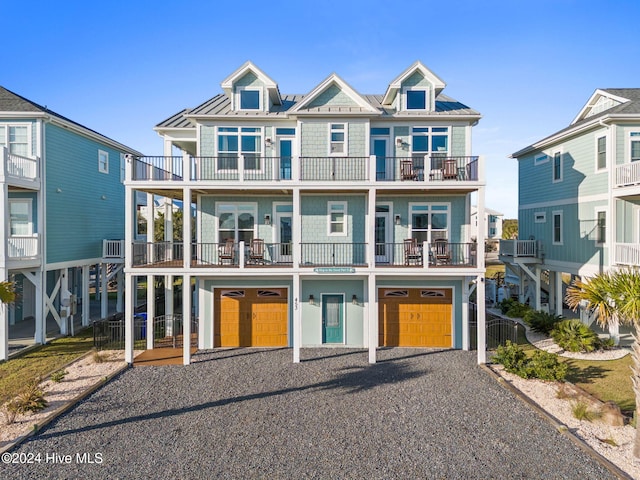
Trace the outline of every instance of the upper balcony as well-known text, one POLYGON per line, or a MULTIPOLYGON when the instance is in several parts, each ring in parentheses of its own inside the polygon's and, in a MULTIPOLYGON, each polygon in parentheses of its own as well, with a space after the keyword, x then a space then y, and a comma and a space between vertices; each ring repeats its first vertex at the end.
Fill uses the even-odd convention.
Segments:
POLYGON ((499 249, 499 254, 501 261, 509 263, 541 263, 541 247, 538 241, 534 240, 500 240, 499 249))
MULTIPOLYGON (((190 268, 294 268, 294 257, 300 268, 369 268, 368 253, 369 245, 365 243, 302 243, 297 247, 291 243, 264 243, 260 238, 248 243, 230 240, 224 243, 191 243, 190 268)), ((477 259, 476 243, 450 243, 443 240, 433 244, 425 242, 421 244, 409 239, 401 243, 381 243, 375 245, 375 267, 386 268, 477 268, 477 259)), ((164 242, 134 242, 132 248, 132 266, 143 268, 183 268, 185 256, 184 243, 164 242)))
POLYGON ((0 147, 0 182, 5 182, 9 185, 31 189, 40 189, 39 159, 26 157, 10 153, 6 147, 0 147))
POLYGON ((134 157, 131 180, 138 182, 165 182, 173 184, 184 181, 230 184, 249 182, 265 185, 283 182, 326 185, 330 183, 353 185, 353 182, 415 186, 439 185, 451 188, 466 185, 471 189, 481 178, 480 158, 476 156, 431 156, 415 155, 411 157, 381 157, 377 156, 361 157, 266 157, 243 155, 225 155, 214 157, 134 157))
POLYGON ((637 161, 616 166, 615 173, 615 177, 614 194, 618 193, 622 195, 636 195, 640 194, 640 161, 637 161))
POLYGON ((30 267, 39 265, 41 261, 40 248, 40 235, 37 233, 31 235, 11 236, 7 237, 7 265, 9 268, 30 267))
POLYGON ((635 266, 640 266, 640 243, 615 243, 615 256, 614 260, 616 264, 620 265, 635 266))

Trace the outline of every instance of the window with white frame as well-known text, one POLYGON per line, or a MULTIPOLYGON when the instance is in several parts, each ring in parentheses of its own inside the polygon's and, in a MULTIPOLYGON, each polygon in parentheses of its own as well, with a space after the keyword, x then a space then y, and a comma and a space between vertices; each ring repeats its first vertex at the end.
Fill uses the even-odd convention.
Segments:
POLYGON ((120 181, 122 184, 125 180, 126 172, 126 157, 124 153, 120 153, 120 181))
POLYGON ((534 223, 546 223, 546 212, 535 212, 534 215, 534 223))
POLYGON ((428 110, 428 90, 423 87, 406 87, 404 90, 405 105, 404 103, 405 110, 428 110))
POLYGON ((101 150, 98 150, 98 169, 100 173, 108 173, 109 171, 109 153, 105 151, 101 150))
POLYGON ((30 131, 31 127, 28 123, 23 125, 4 125, 0 126, 0 146, 6 146, 10 154, 11 153, 17 155, 28 157, 31 155, 30 138, 30 131))
POLYGON ((261 100, 261 88, 243 87, 238 87, 237 94, 237 104, 239 110, 261 110, 262 105, 261 100))
POLYGON ((553 158, 553 182, 558 182, 562 181, 563 174, 563 170, 562 153, 560 152, 555 152, 553 158))
POLYGON ((31 199, 9 199, 9 228, 10 236, 29 236, 33 234, 32 211, 32 203, 31 199))
POLYGON ((413 164, 414 168, 419 170, 424 168, 424 156, 428 154, 431 158, 430 170, 438 170, 443 168, 443 159, 447 157, 449 146, 449 127, 412 127, 412 150, 413 164))
POLYGON ((255 235, 257 211, 257 205, 253 203, 218 203, 216 206, 216 212, 218 219, 218 239, 219 243, 223 243, 230 239, 237 243, 243 241, 247 244, 251 242, 255 235))
POLYGON ((563 215, 562 211, 554 211, 552 215, 553 215, 553 233, 552 231, 553 239, 553 244, 558 245, 563 245, 563 230, 562 225, 563 215))
POLYGON ((630 146, 629 150, 630 154, 630 162, 640 161, 640 132, 630 132, 630 146))
POLYGON ((262 129, 259 127, 218 127, 218 147, 217 170, 237 170, 239 154, 244 156, 244 170, 261 170, 262 129))
POLYGON ((596 244, 604 244, 606 241, 606 210, 600 210, 596 212, 596 244))
POLYGON ((534 165, 539 165, 545 163, 549 161, 549 156, 546 154, 542 153, 540 154, 539 154, 534 157, 534 165))
POLYGON ((410 216, 411 238, 416 239, 418 243, 425 242, 431 243, 437 239, 447 239, 449 236, 449 222, 450 218, 449 211, 449 205, 441 204, 421 204, 410 204, 410 216))
POLYGON ((335 123, 330 125, 329 155, 347 155, 347 141, 346 124, 342 123, 335 123))
POLYGON ((606 136, 601 136, 596 138, 596 170, 602 170, 606 169, 607 163, 606 140, 606 136))
POLYGON ((328 229, 329 236, 347 236, 347 202, 335 202, 331 201, 327 203, 328 229))

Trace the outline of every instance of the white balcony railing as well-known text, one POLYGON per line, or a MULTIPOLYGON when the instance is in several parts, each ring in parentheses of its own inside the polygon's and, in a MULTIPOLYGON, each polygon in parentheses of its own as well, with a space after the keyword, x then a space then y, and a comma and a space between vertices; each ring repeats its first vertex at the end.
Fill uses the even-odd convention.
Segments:
POLYGON ((537 240, 500 240, 500 247, 499 254, 504 256, 517 257, 531 257, 536 258, 538 254, 537 240))
POLYGON ((103 258, 124 258, 124 240, 108 240, 104 239, 103 242, 103 258))
POLYGON ((640 243, 633 244, 631 243, 615 243, 615 263, 622 265, 629 265, 640 266, 640 243))
POLYGON ((34 234, 31 236, 12 236, 8 238, 7 247, 7 256, 11 259, 24 259, 37 257, 39 253, 39 234, 34 234))
POLYGON ((616 166, 616 187, 620 187, 640 184, 640 161, 630 163, 616 166))
POLYGON ((0 147, 0 160, 2 161, 2 165, 0 168, 0 173, 4 173, 5 176, 28 181, 36 181, 39 177, 39 162, 37 158, 31 158, 10 153, 6 147, 0 147))

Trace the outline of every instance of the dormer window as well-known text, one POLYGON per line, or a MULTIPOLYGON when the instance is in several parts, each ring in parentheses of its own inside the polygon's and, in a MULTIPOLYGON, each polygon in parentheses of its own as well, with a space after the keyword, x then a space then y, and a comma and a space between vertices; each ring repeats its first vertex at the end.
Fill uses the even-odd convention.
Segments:
POLYGON ((406 88, 405 91, 405 110, 427 110, 427 90, 423 88, 418 89, 414 88, 406 88))
POLYGON ((239 110, 261 110, 261 90, 256 88, 239 88, 238 91, 238 104, 239 110))

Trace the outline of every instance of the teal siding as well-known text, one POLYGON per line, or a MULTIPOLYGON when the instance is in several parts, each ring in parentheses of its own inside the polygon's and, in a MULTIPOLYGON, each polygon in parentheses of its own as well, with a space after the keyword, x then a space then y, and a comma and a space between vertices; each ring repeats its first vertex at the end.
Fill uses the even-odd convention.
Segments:
POLYGON ((450 242, 455 243, 464 241, 464 230, 468 224, 465 218, 465 196, 435 196, 413 197, 390 197, 380 196, 376 199, 378 203, 393 203, 392 207, 394 216, 399 214, 401 218, 401 225, 394 225, 394 230, 393 239, 394 243, 401 243, 404 239, 409 237, 409 203, 426 203, 433 204, 450 203, 450 242))
POLYGON ((202 125, 200 127, 200 141, 199 143, 200 149, 199 156, 215 156, 216 150, 215 127, 202 125))
POLYGON ((416 72, 412 75, 406 79, 402 82, 402 88, 409 87, 419 86, 420 87, 432 87, 433 85, 424 77, 422 73, 416 72))
POLYGON ((304 122, 301 126, 301 134, 302 138, 301 147, 301 156, 306 157, 312 157, 316 156, 323 157, 328 155, 328 124, 325 122, 304 122))
POLYGON ((345 299, 344 310, 344 339, 346 345, 360 347, 364 345, 364 283, 361 279, 347 280, 303 280, 301 289, 302 325, 302 346, 322 345, 322 294, 343 294, 345 299), (351 301, 354 293, 359 300, 357 305, 351 301), (314 295, 314 305, 309 304, 309 295, 314 295))
POLYGON ((366 129, 367 125, 363 123, 348 123, 348 155, 357 157, 361 157, 365 156, 368 149, 365 141, 366 137, 366 129))
POLYGON ((640 124, 630 124, 625 126, 619 125, 616 128, 616 142, 617 154, 615 164, 618 165, 630 162, 629 139, 630 141, 629 132, 640 132, 640 124))
POLYGON ((53 263, 100 257, 102 256, 102 239, 124 239, 124 187, 120 181, 120 152, 97 142, 52 124, 46 124, 46 227, 47 237, 46 241, 47 263, 53 263), (98 150, 109 152, 109 173, 105 174, 98 171, 98 150))
MULTIPOLYGON (((559 206, 521 210, 519 217, 519 238, 524 239, 532 238, 541 242, 545 260, 595 265, 603 265, 608 253, 608 245, 596 244, 597 226, 596 208, 606 208, 606 201, 598 202, 583 202, 579 204, 570 204, 559 206), (562 212, 562 245, 553 245, 553 212, 562 212), (544 212, 547 220, 543 223, 535 223, 534 214, 544 212)), ((607 228, 611 225, 611 212, 607 212, 607 228)))
POLYGON ((450 154, 453 156, 463 156, 467 155, 466 146, 466 127, 456 126, 451 127, 450 150, 450 154))
POLYGON ((454 330, 453 335, 453 347, 458 349, 462 348, 462 332, 463 328, 462 323, 462 281, 458 280, 442 279, 433 279, 412 280, 394 280, 378 279, 376 289, 381 288, 395 287, 402 288, 427 288, 432 287, 453 288, 453 326, 454 330))
POLYGON ((309 104, 309 108, 328 106, 344 106, 349 107, 359 105, 351 97, 344 92, 336 85, 332 85, 319 95, 309 104))
POLYGON ((216 235, 217 227, 217 220, 215 216, 215 209, 216 203, 223 203, 227 204, 234 203, 257 203, 257 234, 256 238, 264 239, 266 243, 271 243, 275 241, 274 236, 275 220, 273 212, 273 203, 277 202, 292 203, 292 198, 288 196, 258 197, 231 197, 201 196, 200 201, 201 215, 199 224, 201 243, 218 243, 216 235), (264 219, 267 214, 271 217, 272 225, 265 225, 264 219))
POLYGON ((640 200, 627 200, 617 199, 615 204, 616 208, 615 212, 617 220, 616 225, 616 234, 614 238, 616 242, 623 243, 635 243, 639 241, 640 237, 640 225, 638 224, 640 212, 640 200))
POLYGON ((394 152, 395 157, 405 157, 409 156, 409 147, 408 147, 411 143, 410 131, 410 127, 406 126, 397 126, 393 128, 393 139, 392 139, 395 151, 394 152), (403 143, 400 147, 397 144, 397 138, 401 138, 403 143))
POLYGON ((301 199, 301 209, 302 217, 301 221, 302 243, 366 243, 365 219, 366 211, 366 200, 364 196, 340 196, 304 195, 301 199), (328 212, 327 205, 328 201, 347 202, 347 236, 328 236, 328 212))

